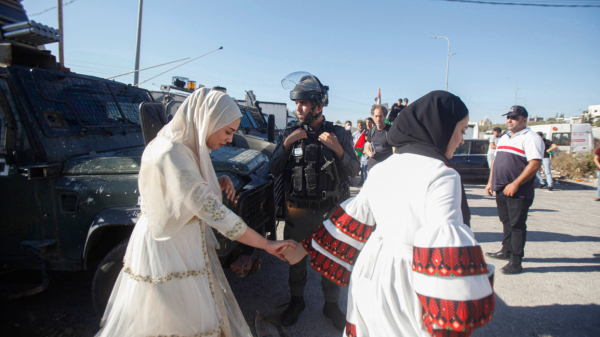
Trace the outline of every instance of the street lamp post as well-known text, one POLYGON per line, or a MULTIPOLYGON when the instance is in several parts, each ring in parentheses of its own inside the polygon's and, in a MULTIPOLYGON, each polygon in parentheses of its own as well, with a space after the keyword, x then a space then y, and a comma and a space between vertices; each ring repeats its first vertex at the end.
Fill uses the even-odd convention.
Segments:
MULTIPOLYGON (((142 18, 143 0, 139 0, 138 17, 137 34, 136 51, 135 66, 135 70, 138 71, 139 70, 140 58, 140 48, 141 40, 142 22, 142 18)), ((139 72, 135 72, 134 77, 134 86, 138 86, 139 76, 139 72)))
POLYGON ((516 81, 515 99, 515 105, 517 105, 518 89, 518 83, 517 79, 508 77, 505 78, 508 79, 512 79, 516 81))
POLYGON ((448 91, 448 82, 449 64, 449 58, 452 54, 453 55, 457 53, 450 53, 450 43, 449 39, 445 36, 432 36, 432 39, 444 38, 445 39, 448 41, 448 49, 447 62, 446 81, 445 90, 448 91))

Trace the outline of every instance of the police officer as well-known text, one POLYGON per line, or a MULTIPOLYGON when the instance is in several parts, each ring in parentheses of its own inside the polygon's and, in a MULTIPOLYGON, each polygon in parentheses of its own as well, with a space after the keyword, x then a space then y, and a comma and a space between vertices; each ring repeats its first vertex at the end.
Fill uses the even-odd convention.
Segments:
MULTIPOLYGON (((358 174, 360 164, 354 150, 351 135, 343 128, 325 120, 322 111, 328 104, 328 87, 323 85, 314 75, 306 74, 292 82, 296 85, 290 93, 290 99, 296 102, 297 112, 299 122, 295 125, 286 128, 279 138, 275 149, 270 158, 270 171, 275 176, 282 174, 285 193, 286 211, 286 219, 284 237, 300 242, 309 236, 326 218, 333 209, 349 196, 349 179, 358 174)), ((281 325, 288 326, 294 324, 305 307, 303 296, 307 278, 307 255, 298 263, 289 267, 289 284, 292 297, 290 303, 281 316, 281 325)), ((346 326, 345 314, 338 308, 339 286, 322 276, 321 285, 326 301, 322 312, 331 320, 337 329, 342 330, 346 326)))

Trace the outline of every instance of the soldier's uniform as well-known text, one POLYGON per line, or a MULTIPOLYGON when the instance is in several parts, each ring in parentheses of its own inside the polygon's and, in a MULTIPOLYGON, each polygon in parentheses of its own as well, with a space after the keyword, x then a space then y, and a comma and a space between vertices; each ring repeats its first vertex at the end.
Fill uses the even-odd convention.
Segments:
MULTIPOLYGON (((325 220, 329 213, 344 200, 349 197, 349 179, 358 174, 360 164, 354 150, 351 137, 345 129, 324 120, 316 130, 307 125, 299 124, 286 128, 278 140, 277 145, 270 159, 270 169, 272 174, 276 176, 282 173, 285 193, 286 213, 286 221, 284 233, 285 239, 291 239, 300 242, 307 237, 325 220), (318 136, 324 132, 334 133, 344 150, 344 155, 342 159, 338 159, 334 152, 318 140, 318 136), (295 142, 287 152, 283 145, 284 140, 298 128, 302 128, 308 133, 308 138, 295 142)), ((301 262, 290 266, 289 284, 292 296, 302 296, 306 282, 307 268, 307 255, 301 262)), ((323 277, 321 283, 326 302, 337 302, 339 295, 339 286, 323 277)))

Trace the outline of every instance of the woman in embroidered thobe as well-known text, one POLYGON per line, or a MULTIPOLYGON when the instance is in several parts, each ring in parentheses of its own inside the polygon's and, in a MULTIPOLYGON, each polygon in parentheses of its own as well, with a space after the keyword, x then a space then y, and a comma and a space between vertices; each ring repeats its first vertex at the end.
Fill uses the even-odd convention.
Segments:
POLYGON ((311 256, 311 265, 318 271, 340 284, 349 284, 349 295, 345 336, 469 336, 474 328, 482 326, 492 318, 494 307, 494 297, 492 286, 493 266, 486 264, 481 249, 469 227, 464 224, 463 213, 469 214, 459 175, 448 160, 463 141, 462 137, 468 122, 468 109, 458 97, 443 91, 434 91, 411 104, 396 118, 387 139, 396 149, 396 153, 370 171, 369 178, 357 196, 342 203, 329 219, 303 243, 311 256))
POLYGON ((103 327, 98 335, 110 337, 125 336, 202 336, 221 337, 252 336, 224 275, 215 250, 216 240, 210 226, 230 239, 263 249, 279 257, 289 242, 267 240, 250 228, 234 213, 222 205, 222 189, 230 199, 236 194, 231 180, 225 176, 218 179, 210 160, 210 152, 231 141, 232 134, 240 124, 241 113, 235 103, 227 94, 204 88, 196 91, 185 100, 170 123, 166 125, 144 151, 139 177, 141 201, 141 215, 132 233, 124 259, 124 267, 117 280, 101 323, 103 327))

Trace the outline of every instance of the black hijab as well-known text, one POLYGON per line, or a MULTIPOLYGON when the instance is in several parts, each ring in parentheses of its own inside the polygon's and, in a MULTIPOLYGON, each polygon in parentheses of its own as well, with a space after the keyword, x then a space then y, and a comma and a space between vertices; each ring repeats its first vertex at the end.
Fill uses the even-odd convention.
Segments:
MULTIPOLYGON (((465 104, 456 96, 445 91, 433 91, 420 98, 402 110, 395 120, 393 125, 388 133, 388 143, 397 148, 395 153, 410 153, 425 156, 443 161, 448 167, 453 167, 445 155, 447 147, 457 124, 468 115, 468 110, 465 104)), ((462 198, 461 209, 465 224, 470 227, 470 212, 464 188, 461 181, 462 198)))

